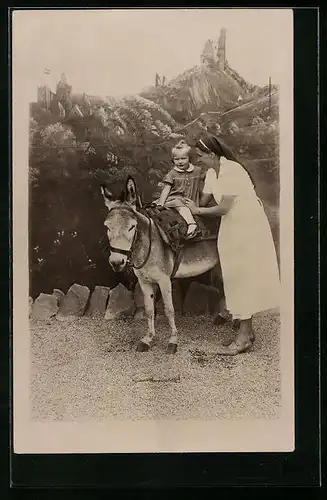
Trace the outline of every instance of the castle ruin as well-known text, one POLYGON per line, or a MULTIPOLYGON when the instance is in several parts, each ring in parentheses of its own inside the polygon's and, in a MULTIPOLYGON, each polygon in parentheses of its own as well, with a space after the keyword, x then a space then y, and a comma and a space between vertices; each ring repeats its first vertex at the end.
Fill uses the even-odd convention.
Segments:
POLYGON ((51 91, 49 86, 47 83, 38 86, 37 93, 37 102, 45 109, 49 111, 54 116, 61 120, 69 118, 81 118, 92 113, 90 99, 90 97, 85 94, 80 95, 72 93, 72 87, 67 82, 66 76, 63 72, 57 84, 55 93, 51 91))
POLYGON ((209 38, 206 42, 203 51, 201 55, 201 63, 213 69, 218 69, 224 71, 226 67, 226 29, 222 27, 218 41, 219 42, 215 42, 209 38))

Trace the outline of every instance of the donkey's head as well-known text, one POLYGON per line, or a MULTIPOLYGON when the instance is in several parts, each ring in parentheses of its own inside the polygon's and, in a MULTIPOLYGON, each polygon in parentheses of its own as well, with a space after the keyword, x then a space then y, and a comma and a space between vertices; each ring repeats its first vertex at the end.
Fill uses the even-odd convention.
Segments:
POLYGON ((109 263, 115 272, 119 272, 123 271, 131 253, 133 244, 136 238, 137 223, 136 206, 137 196, 136 183, 132 177, 128 177, 123 190, 118 196, 106 186, 102 185, 101 189, 105 204, 108 209, 108 213, 104 223, 106 227, 110 250, 109 263))

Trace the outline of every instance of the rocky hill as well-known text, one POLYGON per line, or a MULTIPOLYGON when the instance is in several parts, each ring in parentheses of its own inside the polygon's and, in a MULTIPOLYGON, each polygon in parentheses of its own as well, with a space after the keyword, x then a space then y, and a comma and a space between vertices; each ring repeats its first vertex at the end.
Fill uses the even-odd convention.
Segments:
POLYGON ((259 96, 261 88, 248 82, 229 65, 226 56, 226 30, 222 29, 218 41, 207 40, 201 56, 201 64, 189 69, 166 83, 156 80, 156 85, 143 91, 141 95, 165 108, 177 122, 184 124, 207 111, 225 112, 241 103, 259 96))
POLYGON ((246 97, 247 93, 233 77, 226 72, 219 69, 213 69, 205 65, 201 65, 186 71, 165 85, 148 90, 140 94, 145 98, 158 104, 168 111, 174 119, 180 123, 185 123, 201 113, 211 110, 224 111, 233 107, 242 99, 246 97))

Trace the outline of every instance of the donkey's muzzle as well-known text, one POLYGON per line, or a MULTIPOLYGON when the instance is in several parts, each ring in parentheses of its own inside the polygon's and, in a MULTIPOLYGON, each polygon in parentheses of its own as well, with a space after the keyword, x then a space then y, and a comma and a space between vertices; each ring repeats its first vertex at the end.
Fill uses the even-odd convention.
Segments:
POLYGON ((126 257, 121 255, 117 255, 113 256, 111 255, 109 258, 109 263, 112 268, 114 272, 119 272, 123 271, 126 265, 127 259, 126 257))

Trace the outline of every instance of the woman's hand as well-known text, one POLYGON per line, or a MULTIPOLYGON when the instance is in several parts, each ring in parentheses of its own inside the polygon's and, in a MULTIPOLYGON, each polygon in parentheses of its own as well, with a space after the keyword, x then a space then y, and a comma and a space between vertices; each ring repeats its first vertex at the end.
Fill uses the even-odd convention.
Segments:
POLYGON ((196 205, 193 201, 187 200, 185 202, 186 207, 189 208, 189 209, 193 215, 200 215, 201 210, 199 206, 196 205))

